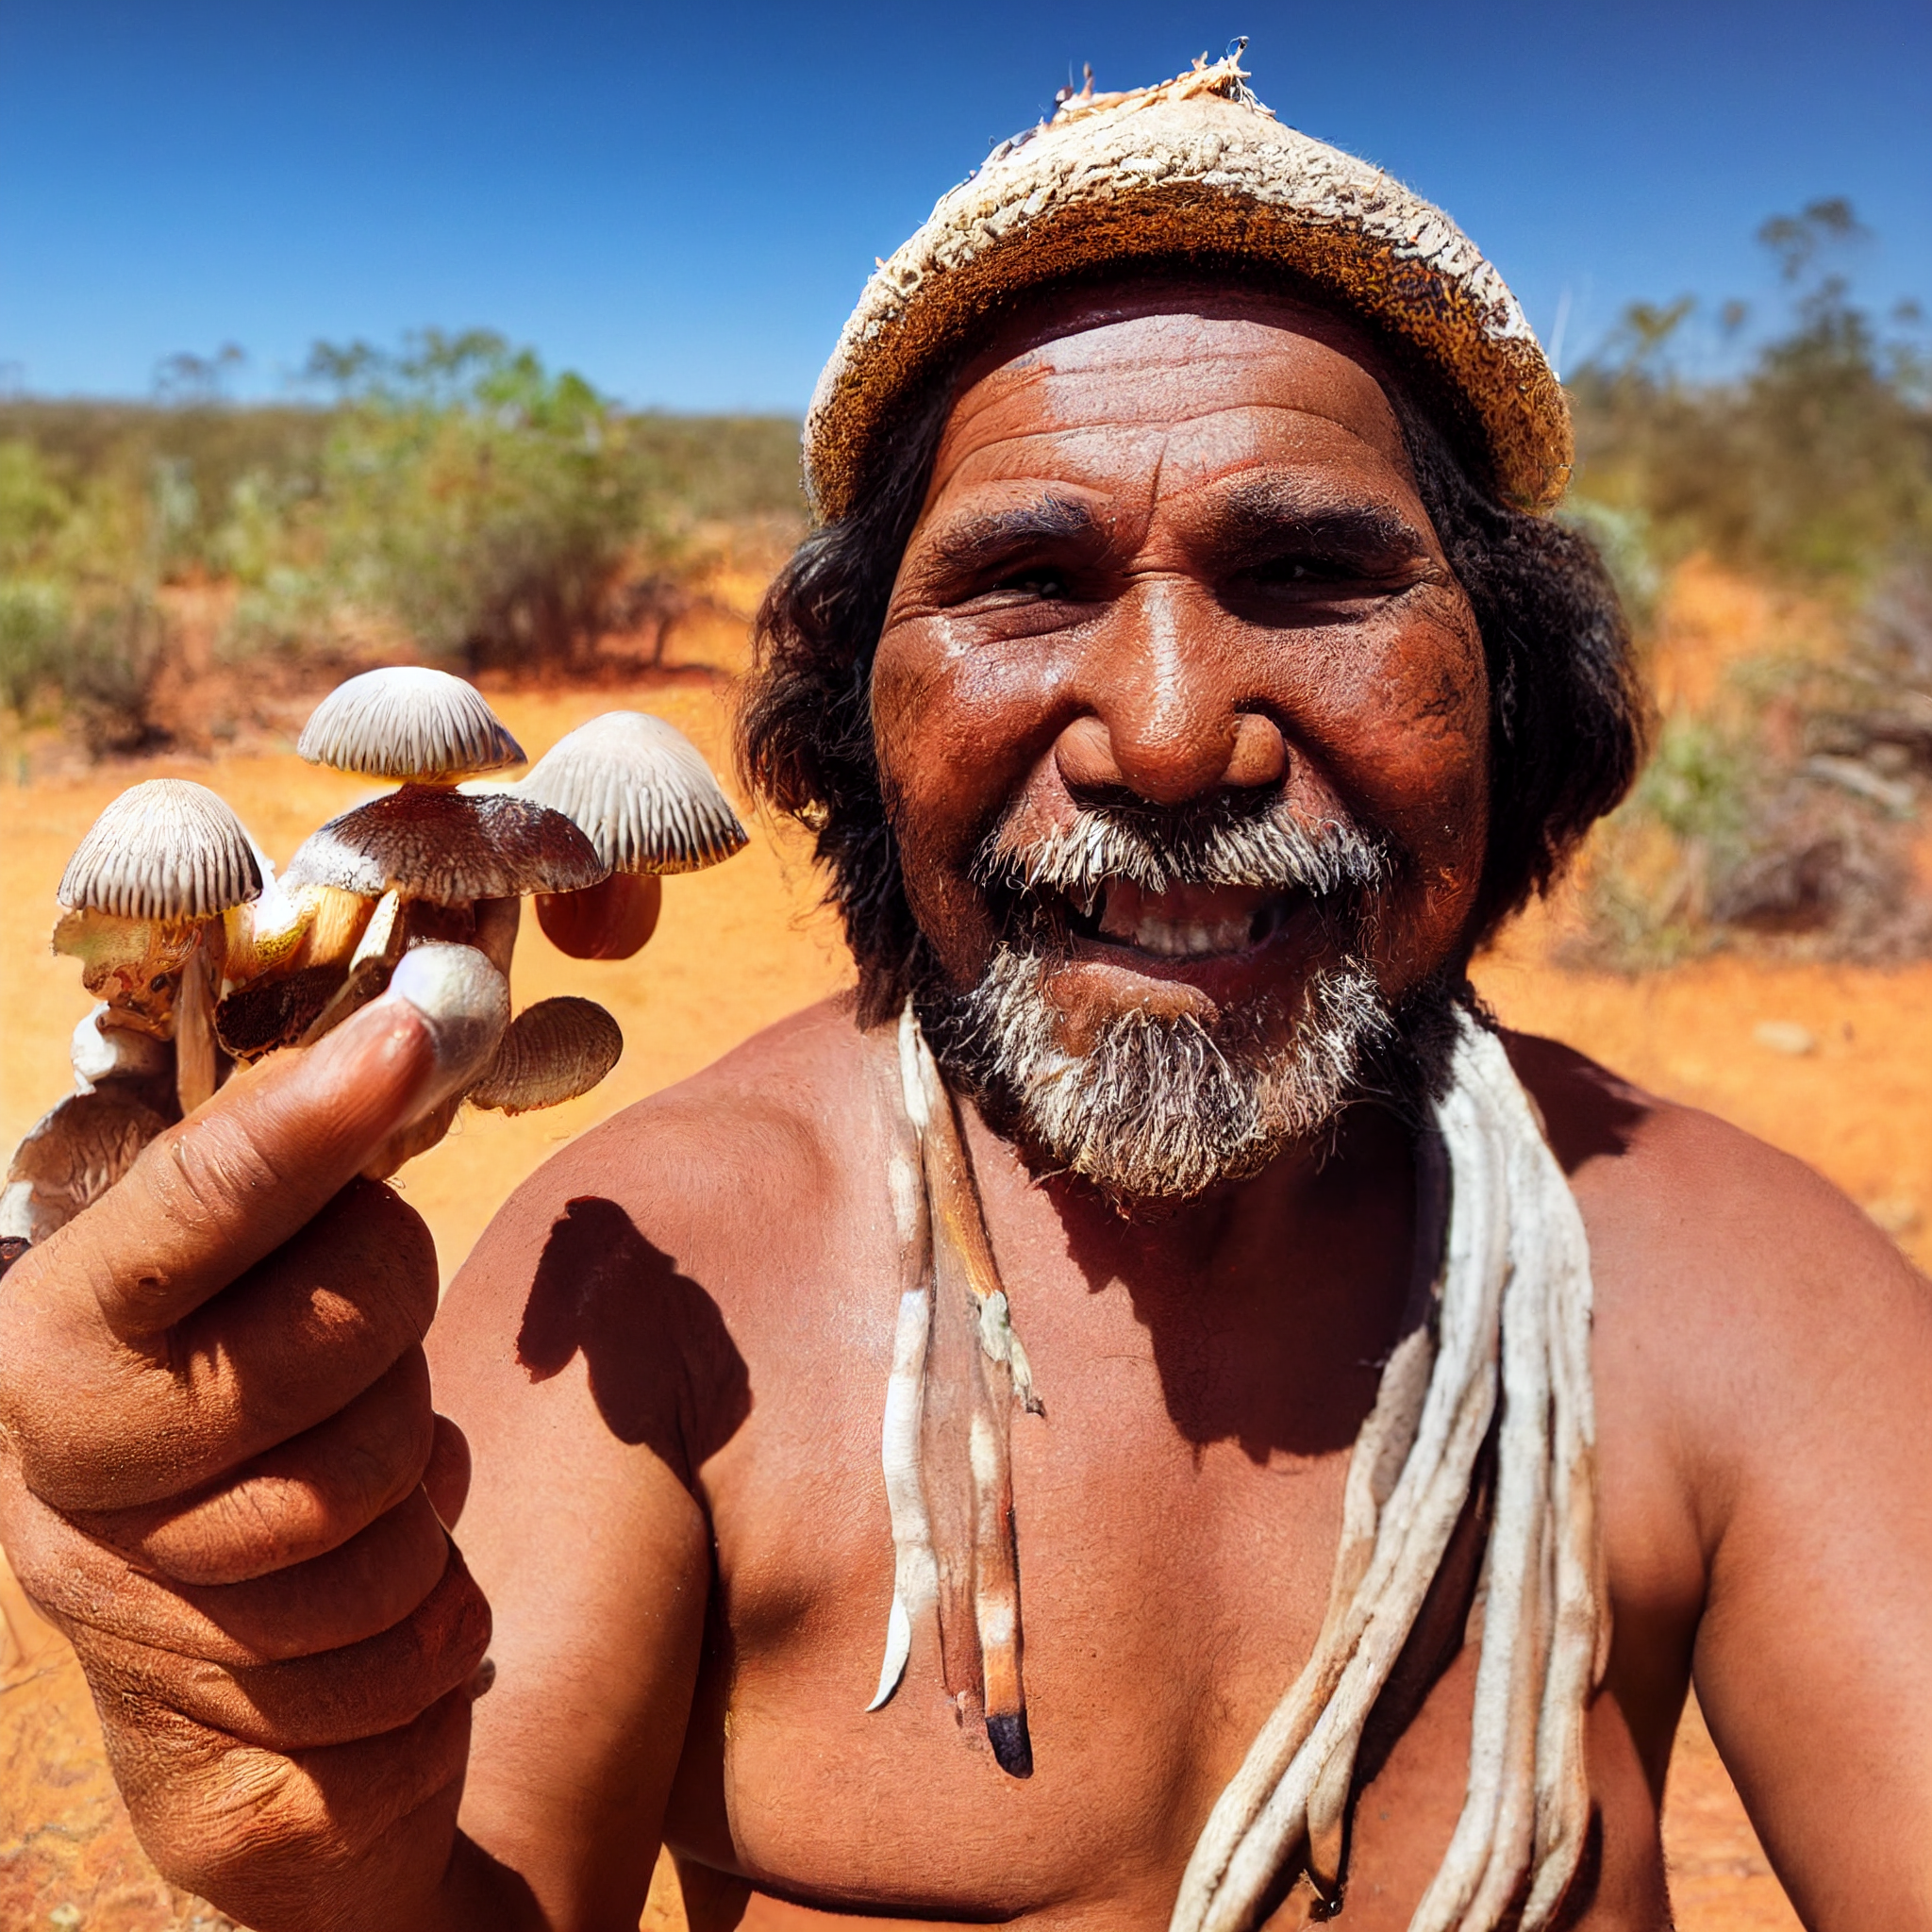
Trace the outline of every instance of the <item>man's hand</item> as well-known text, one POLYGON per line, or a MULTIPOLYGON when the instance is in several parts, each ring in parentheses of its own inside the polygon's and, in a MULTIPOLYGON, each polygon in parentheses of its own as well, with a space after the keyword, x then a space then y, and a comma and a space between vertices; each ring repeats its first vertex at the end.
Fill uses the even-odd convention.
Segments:
POLYGON ((385 1187, 357 1177, 388 1138, 449 1086, 452 1035, 394 995, 373 1004, 312 1049, 269 1061, 154 1142, 110 1195, 23 1257, 0 1284, 0 1534, 25 1590, 74 1641, 93 1689, 113 1764, 143 1842, 165 1873, 260 1928, 431 1924, 476 1857, 456 1838, 474 1697, 482 1686, 490 1611, 447 1536, 468 1484, 468 1453, 459 1432, 433 1413, 422 1340, 437 1306, 437 1259, 423 1222, 385 1187))

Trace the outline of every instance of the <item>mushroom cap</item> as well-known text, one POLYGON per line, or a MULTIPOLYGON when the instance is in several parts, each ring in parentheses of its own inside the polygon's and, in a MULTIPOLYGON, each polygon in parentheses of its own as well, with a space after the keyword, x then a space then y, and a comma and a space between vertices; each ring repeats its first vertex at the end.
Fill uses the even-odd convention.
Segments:
POLYGON ((324 884, 374 899, 391 890, 439 905, 579 890, 605 878, 608 870, 581 830, 565 815, 508 791, 466 794, 436 787, 407 786, 329 821, 299 847, 283 875, 291 890, 324 884))
POLYGON ((218 794, 199 784, 177 778, 157 778, 137 785, 116 797, 98 817, 68 862, 58 890, 58 904, 69 909, 91 909, 131 921, 168 922, 209 919, 258 896, 263 879, 251 841, 235 812, 218 794))
POLYGON ((598 716, 558 741, 514 788, 515 793, 563 812, 584 829, 611 871, 667 874, 699 870, 730 857, 748 842, 748 835, 702 756, 684 735, 661 717, 620 710, 598 716))
POLYGON ((351 677, 325 697, 310 716, 298 741, 297 752, 306 760, 369 776, 400 780, 453 781, 466 775, 502 770, 525 762, 525 754, 478 691, 462 679, 427 666, 380 668, 351 677))
POLYGON ((93 1091, 66 1097, 31 1127, 16 1148, 5 1175, 8 1191, 23 1188, 26 1198, 12 1212, 25 1215, 29 1238, 38 1242, 96 1201, 130 1168, 142 1148, 167 1127, 166 1118, 119 1082, 93 1091))
POLYGON ((622 1056, 623 1034, 614 1017, 597 1002, 575 996, 558 996, 539 1002, 515 1017, 487 1069, 467 1095, 474 1105, 512 1114, 556 1105, 588 1091, 600 1082, 622 1056))

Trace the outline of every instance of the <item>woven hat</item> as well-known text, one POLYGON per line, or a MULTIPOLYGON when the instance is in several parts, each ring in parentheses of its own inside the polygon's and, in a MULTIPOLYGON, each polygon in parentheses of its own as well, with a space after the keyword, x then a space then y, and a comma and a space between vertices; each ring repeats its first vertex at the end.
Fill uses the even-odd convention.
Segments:
POLYGON ((1246 89, 1238 42, 1225 58, 1142 91, 1066 97, 1051 121, 1001 145, 969 179, 941 198, 925 223, 870 279, 821 377, 805 426, 806 488, 818 516, 831 522, 852 511, 906 393, 1029 291, 1077 275, 1143 263, 1258 268, 1291 280, 1316 301, 1365 325, 1434 407, 1476 470, 1503 498, 1530 510, 1552 507, 1568 481, 1573 447, 1566 399, 1522 310, 1497 272, 1447 216, 1378 168, 1284 125, 1246 89))

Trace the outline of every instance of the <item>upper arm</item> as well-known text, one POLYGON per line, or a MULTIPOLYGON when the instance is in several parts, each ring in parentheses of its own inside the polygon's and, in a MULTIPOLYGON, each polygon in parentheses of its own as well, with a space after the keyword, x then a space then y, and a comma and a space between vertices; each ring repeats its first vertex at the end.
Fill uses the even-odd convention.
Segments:
POLYGON ((1842 1928, 1932 1924, 1932 1287, 1837 1192, 1800 1169, 1729 1230, 1743 1261, 1709 1348, 1729 1350, 1720 1435, 1704 1447, 1723 1512, 1714 1528, 1708 1600, 1696 1644, 1695 1680, 1709 1724, 1785 1884, 1811 1925, 1842 1928))
POLYGON ((1932 1924, 1932 1288, 1853 1204, 1802 1164, 1708 1117, 1653 1102, 1590 1068, 1599 1097, 1583 1106, 1534 1078, 1590 1225, 1598 1303, 1595 1352, 1607 1528, 1625 1676, 1677 1681, 1687 1640, 1705 1716, 1782 1879, 1809 1924, 1824 1929, 1932 1924))
POLYGON ((556 1160, 506 1205, 452 1286, 430 1339, 437 1405, 465 1430, 475 1471, 458 1538, 492 1607, 494 1684, 478 1704, 462 1821, 466 1833, 528 1882, 553 1925, 591 1932, 633 1932, 644 1902, 695 1685, 710 1572, 710 1533, 694 1487, 695 1467, 740 1421, 748 1403, 741 1366, 710 1294, 651 1235, 652 1215, 608 1156, 618 1123, 599 1135, 556 1160))

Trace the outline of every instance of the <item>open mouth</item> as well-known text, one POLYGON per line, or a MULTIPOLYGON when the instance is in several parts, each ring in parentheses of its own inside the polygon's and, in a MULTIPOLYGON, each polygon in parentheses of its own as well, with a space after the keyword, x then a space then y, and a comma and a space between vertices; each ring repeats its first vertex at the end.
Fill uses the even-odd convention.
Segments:
POLYGON ((1124 879, 1110 879, 1088 898, 1065 900, 1069 926, 1077 939, 1135 951, 1164 960, 1211 959, 1240 955, 1260 948, 1285 931, 1296 911, 1313 904, 1306 891, 1220 885, 1175 885, 1157 893, 1124 879))

